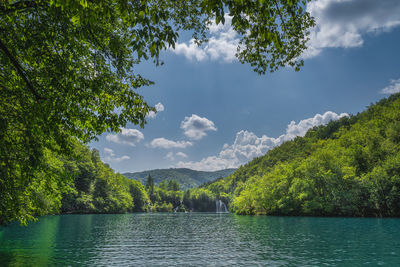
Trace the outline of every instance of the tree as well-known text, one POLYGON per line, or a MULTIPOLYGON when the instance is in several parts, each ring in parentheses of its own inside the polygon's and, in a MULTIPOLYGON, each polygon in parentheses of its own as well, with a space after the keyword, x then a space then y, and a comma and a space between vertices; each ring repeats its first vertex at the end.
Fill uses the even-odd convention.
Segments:
POLYGON ((192 206, 191 195, 190 190, 186 190, 184 193, 182 202, 185 207, 190 210, 192 210, 192 206))
POLYGON ((159 183, 159 188, 166 191, 168 186, 167 182, 165 181, 167 180, 164 180, 159 183))
POLYGON ((308 0, 246 0, 242 1, 224 0, 117 0, 5 0, 0 3, 0 196, 0 222, 4 223, 16 219, 23 221, 35 214, 35 207, 28 208, 31 194, 30 186, 39 172, 49 171, 43 159, 45 149, 56 150, 62 153, 69 153, 71 139, 76 138, 87 143, 103 132, 119 131, 129 122, 144 127, 147 112, 153 110, 135 90, 153 83, 135 72, 135 66, 143 60, 152 59, 156 65, 163 64, 159 60, 160 51, 174 46, 181 31, 191 31, 198 45, 208 40, 207 30, 211 23, 224 23, 226 13, 232 17, 232 27, 241 37, 237 55, 240 62, 249 63, 259 74, 289 65, 297 69, 304 63, 298 58, 306 46, 308 30, 314 23, 304 7, 308 0))
POLYGON ((153 177, 149 174, 146 181, 146 188, 149 192, 153 193, 154 191, 154 181, 153 177))
POLYGON ((130 183, 131 181, 129 188, 131 196, 132 195, 134 203, 134 211, 145 211, 147 205, 149 201, 147 194, 142 184, 138 181, 134 180, 130 180, 130 183))
POLYGON ((148 195, 150 199, 153 203, 156 201, 156 195, 154 181, 153 177, 149 174, 146 181, 146 185, 145 185, 148 195))
POLYGON ((178 182, 175 180, 171 180, 168 182, 167 189, 170 191, 178 191, 180 190, 180 186, 178 182))

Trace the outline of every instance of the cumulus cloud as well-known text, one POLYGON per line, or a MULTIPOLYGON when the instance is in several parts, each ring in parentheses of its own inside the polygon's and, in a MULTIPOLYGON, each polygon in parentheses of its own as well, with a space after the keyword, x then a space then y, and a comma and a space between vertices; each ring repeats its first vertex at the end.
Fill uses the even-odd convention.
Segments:
POLYGON ((193 143, 188 141, 177 141, 169 140, 165 138, 154 138, 149 145, 152 148, 160 148, 164 149, 179 148, 185 148, 193 145, 193 143))
POLYGON ((201 117, 193 113, 191 117, 185 117, 185 118, 181 123, 181 129, 185 130, 184 131, 184 134, 191 139, 195 140, 199 140, 203 138, 203 137, 207 135, 206 131, 217 131, 217 129, 212 121, 204 117, 201 117))
MULTIPOLYGON (((310 40, 308 44, 309 48, 303 53, 302 58, 305 59, 319 55, 324 48, 344 48, 359 47, 363 45, 364 41, 363 36, 370 33, 377 33, 391 30, 391 29, 400 25, 400 1, 396 0, 314 0, 307 4, 307 10, 316 20, 316 27, 311 30, 310 40)), ((210 32, 209 42, 201 46, 196 45, 193 39, 188 42, 177 42, 174 50, 172 50, 174 53, 183 55, 190 60, 202 61, 207 60, 220 60, 226 62, 231 62, 235 60, 235 56, 239 42, 239 37, 233 29, 231 25, 232 16, 225 14, 225 25, 213 23, 209 28, 210 32)))
POLYGON ((208 157, 203 159, 199 161, 189 161, 185 162, 183 161, 179 161, 176 165, 177 168, 187 168, 195 170, 204 171, 215 171, 224 169, 229 168, 236 168, 237 166, 234 162, 224 158, 217 156, 210 156, 208 157))
POLYGON ((156 112, 152 111, 150 111, 147 115, 147 117, 152 119, 156 117, 157 113, 160 112, 164 111, 165 108, 163 104, 159 102, 159 104, 158 102, 155 106, 156 112))
POLYGON ((244 130, 238 132, 232 145, 225 144, 219 154, 214 156, 210 156, 199 161, 181 161, 177 163, 177 167, 182 167, 200 170, 208 170, 210 171, 228 168, 235 168, 246 163, 256 157, 264 155, 266 152, 274 147, 279 145, 286 141, 291 140, 298 136, 304 136, 309 129, 313 127, 325 124, 332 120, 336 120, 349 115, 345 113, 338 114, 330 111, 321 114, 316 114, 314 117, 302 120, 298 123, 291 121, 287 127, 286 132, 277 138, 269 137, 266 134, 259 137, 252 132, 244 130))
POLYGON ((363 35, 370 33, 376 33, 389 30, 400 25, 400 1, 396 0, 314 0, 307 5, 307 10, 316 20, 316 26, 311 32, 308 50, 303 54, 302 58, 308 58, 316 56, 325 48, 333 47, 340 48, 361 47, 364 42, 363 35))
POLYGON ((112 142, 120 144, 124 144, 132 146, 136 146, 134 145, 144 139, 144 135, 138 130, 134 129, 131 129, 121 128, 121 132, 114 134, 110 134, 106 136, 106 140, 112 142))
POLYGON ((167 159, 171 161, 174 161, 177 157, 181 158, 185 158, 189 157, 184 153, 182 152, 178 152, 175 154, 172 152, 168 152, 165 157, 167 159))
POLYGON ((205 51, 194 42, 194 39, 192 39, 187 43, 181 43, 177 42, 175 45, 175 49, 171 51, 175 52, 173 53, 184 55, 187 59, 192 60, 202 61, 206 59, 207 55, 205 51))
POLYGON ((176 156, 183 158, 187 158, 188 157, 185 153, 181 152, 178 152, 177 151, 176 156))
POLYGON ((109 148, 104 148, 104 159, 102 159, 106 162, 112 163, 113 162, 121 162, 121 161, 130 159, 130 157, 126 155, 124 155, 120 157, 116 157, 116 156, 113 150, 109 148))
POLYGON ((392 94, 400 92, 400 79, 394 80, 393 78, 391 81, 390 79, 390 84, 381 90, 380 93, 385 94, 392 94))
POLYGON ((159 102, 159 103, 156 104, 155 107, 158 113, 159 112, 164 111, 164 105, 163 104, 159 102))
POLYGON ((337 120, 343 117, 345 117, 349 115, 346 113, 337 114, 331 111, 328 111, 323 114, 316 114, 314 117, 302 120, 298 123, 297 122, 297 125, 295 121, 291 121, 287 127, 286 132, 286 133, 282 135, 278 138, 279 142, 279 144, 285 141, 294 139, 295 137, 300 136, 304 136, 309 129, 315 126, 323 125, 333 120, 337 120))
POLYGON ((193 38, 188 42, 183 42, 181 43, 177 42, 173 51, 174 53, 183 55, 190 60, 195 60, 199 61, 208 60, 221 60, 225 62, 232 62, 236 58, 235 56, 239 42, 239 39, 235 31, 232 29, 231 24, 232 17, 228 15, 225 15, 225 24, 220 24, 216 25, 214 22, 209 28, 211 37, 210 35, 209 41, 205 45, 201 46, 196 45, 193 38))
POLYGON ((165 157, 167 159, 173 161, 175 160, 174 153, 172 152, 168 152, 165 157))

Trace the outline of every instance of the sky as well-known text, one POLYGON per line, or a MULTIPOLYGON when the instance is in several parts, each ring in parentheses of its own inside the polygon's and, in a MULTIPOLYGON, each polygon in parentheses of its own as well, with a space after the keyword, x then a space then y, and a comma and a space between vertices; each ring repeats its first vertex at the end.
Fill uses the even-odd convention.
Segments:
POLYGON ((188 39, 181 39, 174 50, 164 51, 161 57, 166 64, 158 67, 149 62, 141 63, 135 70, 142 75, 156 83, 151 86, 142 88, 138 91, 150 105, 155 106, 158 112, 147 114, 148 122, 143 129, 130 123, 119 133, 106 133, 100 136, 98 141, 90 142, 90 147, 99 149, 102 160, 118 172, 133 172, 153 169, 182 167, 208 171, 239 167, 285 141, 304 135, 308 129, 365 110, 367 106, 393 93, 400 92, 400 0, 314 0, 308 4, 307 9, 316 20, 316 27, 312 29, 307 51, 302 56, 306 63, 298 73, 291 68, 282 68, 276 72, 258 76, 249 65, 239 63, 234 56, 238 39, 229 24, 230 18, 226 17, 225 25, 211 26, 210 31, 212 35, 207 45, 198 48, 188 39))

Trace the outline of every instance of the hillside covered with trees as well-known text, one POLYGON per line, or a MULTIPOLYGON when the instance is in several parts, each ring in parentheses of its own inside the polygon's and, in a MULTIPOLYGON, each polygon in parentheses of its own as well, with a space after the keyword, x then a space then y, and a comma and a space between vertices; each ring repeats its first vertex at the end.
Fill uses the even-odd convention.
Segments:
POLYGON ((240 168, 230 176, 199 189, 217 198, 222 197, 229 202, 231 211, 241 214, 298 215, 327 216, 400 216, 400 95, 396 94, 369 106, 367 110, 354 116, 346 117, 323 126, 316 127, 308 131, 304 137, 298 137, 271 150, 264 156, 257 158, 240 168))
POLYGON ((43 161, 40 162, 42 168, 34 170, 28 186, 21 179, 17 185, 19 176, 15 177, 15 182, 12 188, 5 185, 0 188, 0 194, 11 194, 9 203, 4 197, 1 204, 7 207, 8 213, 3 213, 0 217, 0 224, 4 224, 15 216, 23 224, 37 216, 50 214, 69 213, 119 213, 137 211, 144 211, 149 202, 148 197, 143 185, 137 181, 129 179, 120 174, 116 173, 106 164, 101 161, 97 150, 91 150, 76 140, 70 139, 68 153, 63 153, 55 149, 51 151, 46 148, 43 152, 43 161), (13 198, 13 191, 19 191, 19 195, 15 194, 13 198))
POLYGON ((184 168, 171 168, 169 169, 159 169, 140 172, 130 173, 124 173, 122 174, 128 178, 138 180, 144 184, 145 184, 149 175, 151 175, 154 180, 154 184, 160 185, 160 183, 164 181, 168 182, 173 180, 179 183, 182 189, 186 189, 190 188, 197 187, 205 183, 213 181, 220 178, 226 177, 233 173, 237 169, 228 169, 216 171, 198 171, 190 169, 184 168))
POLYGON ((346 117, 309 130, 304 137, 298 137, 271 150, 264 156, 256 158, 227 177, 208 182, 198 187, 185 190, 179 182, 170 175, 158 183, 149 173, 143 184, 113 171, 108 165, 101 162, 98 150, 90 149, 72 137, 64 145, 65 149, 53 143, 53 149, 44 149, 40 168, 30 171, 34 174, 30 179, 29 187, 20 180, 19 186, 14 185, 19 181, 16 179, 12 188, 5 185, 0 188, 2 194, 11 194, 15 190, 19 191, 18 197, 9 202, 2 201, 2 205, 9 207, 1 217, 3 225, 15 217, 23 224, 39 215, 66 213, 116 213, 149 211, 158 212, 186 211, 211 212, 216 211, 216 201, 220 200, 229 205, 231 211, 240 214, 336 216, 400 216, 400 93, 371 105, 367 110, 354 116, 346 117))

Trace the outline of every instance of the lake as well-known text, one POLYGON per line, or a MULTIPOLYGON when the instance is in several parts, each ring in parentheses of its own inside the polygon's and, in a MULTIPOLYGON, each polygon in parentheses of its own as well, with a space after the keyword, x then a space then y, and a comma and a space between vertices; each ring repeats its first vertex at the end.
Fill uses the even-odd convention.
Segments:
POLYGON ((0 266, 177 266, 325 266, 384 265, 391 266, 400 265, 400 219, 340 218, 285 217, 249 216, 238 216, 231 214, 194 213, 143 213, 139 214, 104 215, 66 215, 41 217, 37 223, 31 223, 27 228, 14 224, 0 230, 0 266))

